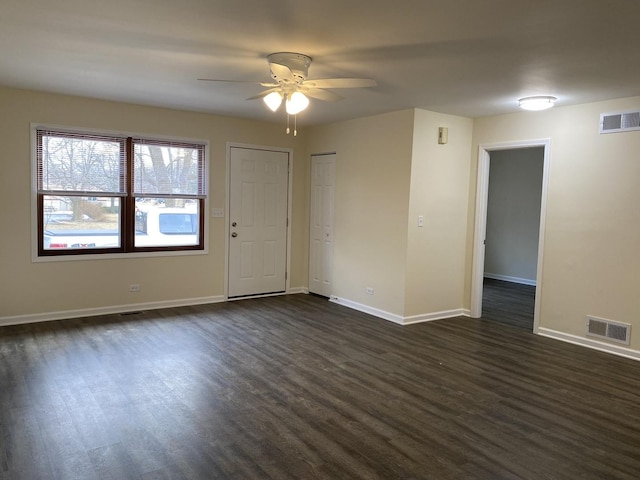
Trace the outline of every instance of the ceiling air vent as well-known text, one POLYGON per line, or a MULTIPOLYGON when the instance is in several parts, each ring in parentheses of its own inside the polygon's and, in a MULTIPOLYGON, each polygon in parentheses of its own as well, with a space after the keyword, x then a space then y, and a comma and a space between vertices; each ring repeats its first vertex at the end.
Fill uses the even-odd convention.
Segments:
POLYGON ((600 133, 614 133, 627 131, 640 130, 640 111, 628 112, 619 113, 601 114, 600 119, 600 133))
POLYGON ((630 331, 631 325, 623 323, 587 316, 587 336, 595 337, 624 344, 629 345, 630 341, 630 331))

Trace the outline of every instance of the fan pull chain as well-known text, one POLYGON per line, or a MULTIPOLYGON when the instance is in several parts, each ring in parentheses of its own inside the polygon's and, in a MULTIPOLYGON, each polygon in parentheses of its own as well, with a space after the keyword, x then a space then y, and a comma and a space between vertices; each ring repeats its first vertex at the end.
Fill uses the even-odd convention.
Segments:
POLYGON ((294 115, 294 128, 293 135, 294 137, 297 136, 297 115, 294 115))
POLYGON ((290 117, 288 113, 287 115, 287 119, 286 134, 289 134, 290 132, 289 121, 289 117, 290 117))

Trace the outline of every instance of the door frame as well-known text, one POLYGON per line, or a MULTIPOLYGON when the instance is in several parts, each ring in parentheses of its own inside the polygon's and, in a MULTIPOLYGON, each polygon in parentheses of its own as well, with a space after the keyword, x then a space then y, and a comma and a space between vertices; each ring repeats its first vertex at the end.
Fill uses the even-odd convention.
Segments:
POLYGON ((543 272, 543 260, 546 223, 546 215, 551 147, 551 138, 533 140, 505 142, 479 145, 476 193, 476 204, 473 251, 470 316, 474 318, 481 318, 482 306, 483 286, 488 195, 490 160, 490 152, 502 150, 513 150, 536 147, 543 147, 544 151, 539 234, 536 279, 536 288, 534 312, 533 332, 538 334, 541 299, 541 291, 543 272))
MULTIPOLYGON (((293 149, 289 148, 268 146, 233 142, 226 142, 226 168, 225 191, 225 235, 224 276, 224 297, 226 301, 269 296, 276 296, 281 294, 263 294, 252 296, 246 296, 230 299, 229 296, 229 261, 230 239, 231 228, 230 221, 230 213, 231 153, 231 148, 241 148, 254 150, 279 152, 288 154, 288 176, 287 209, 286 246, 285 285, 285 294, 290 293, 291 268, 291 228, 293 185, 293 149)), ((212 252, 213 248, 208 249, 212 252)))

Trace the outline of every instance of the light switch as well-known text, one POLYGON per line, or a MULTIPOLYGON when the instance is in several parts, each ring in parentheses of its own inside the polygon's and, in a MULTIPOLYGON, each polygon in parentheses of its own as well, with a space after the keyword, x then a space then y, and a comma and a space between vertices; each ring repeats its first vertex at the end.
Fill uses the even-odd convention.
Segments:
POLYGON ((423 227, 424 225, 424 217, 421 215, 419 215, 418 218, 418 227, 423 227))
POLYGON ((211 214, 212 218, 223 218, 224 216, 224 209, 222 208, 212 208, 212 210, 211 214))
POLYGON ((441 144, 447 144, 448 142, 448 128, 446 127, 439 127, 438 132, 438 143, 441 144))

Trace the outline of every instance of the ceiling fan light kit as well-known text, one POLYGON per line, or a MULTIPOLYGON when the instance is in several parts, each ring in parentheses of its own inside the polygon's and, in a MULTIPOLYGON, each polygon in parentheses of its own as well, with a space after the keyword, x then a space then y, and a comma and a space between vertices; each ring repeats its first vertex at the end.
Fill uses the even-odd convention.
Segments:
MULTIPOLYGON (((338 88, 351 88, 374 87, 378 84, 372 79, 348 78, 335 78, 307 80, 308 70, 312 60, 309 56, 303 54, 291 52, 278 52, 266 56, 270 69, 270 75, 274 82, 254 82, 268 89, 246 100, 251 100, 261 98, 271 111, 276 112, 284 99, 287 116, 287 123, 286 134, 290 133, 289 122, 289 116, 294 115, 294 126, 296 121, 295 116, 307 108, 310 102, 309 97, 325 101, 337 101, 343 98, 327 89, 338 88)), ((232 80, 198 79, 219 82, 235 82, 232 80)), ((292 134, 298 134, 295 126, 292 134)), ((243 80, 238 83, 248 83, 243 80)))
POLYGON ((299 113, 307 108, 310 102, 308 98, 300 91, 297 91, 292 93, 290 97, 286 101, 286 110, 289 115, 295 115, 299 113))
POLYGON ((263 100, 268 107, 271 111, 276 112, 282 103, 283 97, 281 93, 276 91, 273 91, 264 97, 263 100))

